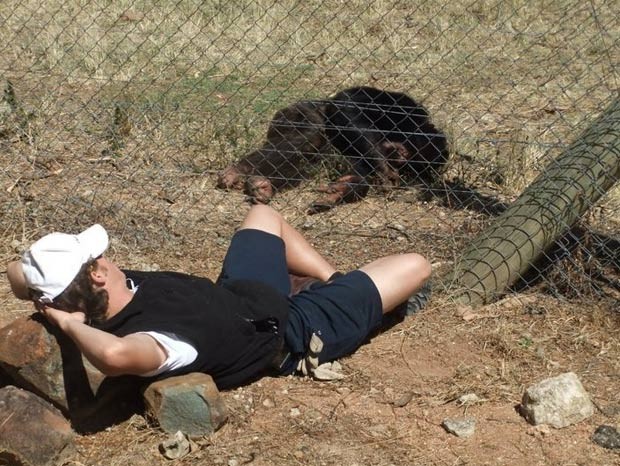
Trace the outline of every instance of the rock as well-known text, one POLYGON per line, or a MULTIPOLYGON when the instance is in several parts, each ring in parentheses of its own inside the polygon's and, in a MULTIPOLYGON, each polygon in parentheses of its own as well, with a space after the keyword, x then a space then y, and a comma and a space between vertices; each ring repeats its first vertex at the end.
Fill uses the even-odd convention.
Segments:
POLYGON ((96 390, 105 377, 84 358, 72 342, 57 329, 52 327, 39 315, 35 314, 29 317, 20 318, 0 330, 0 365, 16 380, 20 381, 40 392, 51 401, 63 408, 68 408, 71 400, 67 400, 65 389, 65 377, 86 379, 91 389, 96 390))
POLYGON ((148 386, 144 393, 144 397, 147 413, 165 431, 169 433, 180 431, 191 436, 209 435, 220 428, 227 421, 227 410, 211 377, 201 373, 194 373, 170 378, 155 382, 148 386))
POLYGON ((605 448, 610 449, 620 449, 620 432, 614 427, 606 425, 600 425, 595 431, 592 438, 593 442, 605 448))
POLYGON ((191 450, 191 445, 188 436, 179 430, 174 435, 162 442, 159 446, 160 451, 165 458, 172 460, 181 458, 187 455, 191 450))
POLYGON ((72 341, 57 328, 51 325, 38 313, 28 317, 20 318, 0 329, 0 367, 10 379, 10 383, 37 394, 54 405, 71 418, 75 429, 82 431, 96 431, 128 418, 136 412, 142 409, 141 389, 144 382, 139 378, 126 376, 107 378, 86 360, 72 341))
POLYGON ((270 398, 265 398, 262 403, 263 406, 267 408, 271 408, 275 407, 275 402, 270 398))
POLYGON ((323 381, 342 380, 345 376, 341 373, 342 368, 340 364, 336 361, 320 364, 312 373, 312 375, 316 380, 323 381))
POLYGON ((485 401, 479 397, 474 393, 468 393, 461 396, 457 399, 457 404, 464 406, 468 406, 485 401))
POLYGON ((533 425, 548 424, 556 428, 562 428, 581 421, 591 416, 594 412, 594 408, 587 393, 574 373, 570 372, 552 378, 546 379, 528 388, 522 398, 521 411, 525 418, 533 425))
POLYGON ((413 392, 407 392, 403 394, 397 399, 391 403, 396 407, 403 407, 407 405, 412 400, 414 395, 413 392))
MULTIPOLYGON (((73 380, 84 380, 89 386, 91 395, 105 377, 84 359, 84 362, 76 347, 63 335, 54 331, 42 317, 36 314, 35 315, 18 319, 0 330, 0 365, 16 385, 38 394, 66 412, 75 399, 68 400, 65 388, 65 378, 73 380), (66 343, 62 351, 58 340, 66 343), (63 364, 66 360, 67 367, 63 364)), ((79 390, 73 390, 71 395, 78 398, 85 395, 79 390)))
POLYGON ((0 464, 27 466, 50 466, 64 464, 66 459, 75 453, 74 434, 69 423, 56 408, 36 395, 13 386, 8 386, 0 389, 0 445, 0 464))
POLYGON ((465 438, 471 437, 475 431, 476 422, 474 418, 465 418, 461 419, 446 419, 441 423, 445 430, 455 435, 458 437, 465 438))
POLYGON ((544 424, 539 424, 541 425, 531 426, 526 432, 527 434, 538 438, 541 438, 550 434, 551 432, 548 425, 544 424))

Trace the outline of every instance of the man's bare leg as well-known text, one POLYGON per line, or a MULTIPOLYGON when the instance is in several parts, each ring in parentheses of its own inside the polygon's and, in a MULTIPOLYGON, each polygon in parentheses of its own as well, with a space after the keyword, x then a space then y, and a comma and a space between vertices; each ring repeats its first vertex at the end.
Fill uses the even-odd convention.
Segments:
POLYGON ((284 220, 280 214, 270 207, 265 205, 253 205, 239 229, 258 229, 279 236, 285 242, 287 266, 290 272, 302 276, 314 277, 321 280, 326 281, 336 272, 335 268, 313 248, 303 236, 284 220))
POLYGON ((393 310, 421 288, 431 275, 431 264, 422 256, 415 253, 388 256, 374 261, 360 269, 370 277, 379 291, 382 300, 383 312, 387 313, 393 310))

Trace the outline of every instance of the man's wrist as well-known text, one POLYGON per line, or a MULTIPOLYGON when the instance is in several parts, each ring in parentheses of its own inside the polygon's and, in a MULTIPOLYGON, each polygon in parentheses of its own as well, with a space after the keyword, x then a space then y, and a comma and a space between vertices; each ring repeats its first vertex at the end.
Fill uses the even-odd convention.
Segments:
POLYGON ((63 332, 67 333, 73 330, 77 329, 76 324, 78 325, 83 324, 81 321, 74 318, 69 314, 65 314, 61 319, 58 324, 63 332))

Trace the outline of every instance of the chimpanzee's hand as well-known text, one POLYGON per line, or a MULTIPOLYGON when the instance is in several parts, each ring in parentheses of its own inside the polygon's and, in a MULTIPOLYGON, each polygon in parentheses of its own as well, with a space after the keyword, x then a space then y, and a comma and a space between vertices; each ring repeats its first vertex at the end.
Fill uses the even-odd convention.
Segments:
POLYGON ((252 204, 269 204, 272 197, 274 196, 275 192, 274 188, 271 182, 267 177, 259 176, 251 176, 246 181, 244 185, 244 192, 247 196, 247 200, 252 204))

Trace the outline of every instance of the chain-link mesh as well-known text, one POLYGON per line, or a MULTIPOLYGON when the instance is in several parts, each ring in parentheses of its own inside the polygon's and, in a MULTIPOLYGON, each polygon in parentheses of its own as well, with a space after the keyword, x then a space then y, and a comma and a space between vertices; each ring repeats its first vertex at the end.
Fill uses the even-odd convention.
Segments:
MULTIPOLYGON (((2 217, 1 259, 6 263, 35 238, 51 230, 76 231, 96 221, 105 225, 115 239, 111 250, 125 265, 146 268, 173 268, 215 276, 229 236, 242 217, 248 201, 273 203, 342 269, 352 268, 384 254, 415 250, 450 269, 465 247, 576 139, 618 95, 620 23, 617 2, 560 0, 554 2, 502 1, 268 1, 55 1, 11 0, 0 3, 0 83, 5 90, 0 105, 0 210, 2 217)), ((617 185, 588 203, 578 221, 564 224, 560 236, 513 286, 538 285, 568 297, 596 293, 617 297, 620 290, 618 246, 620 191, 617 185)))

